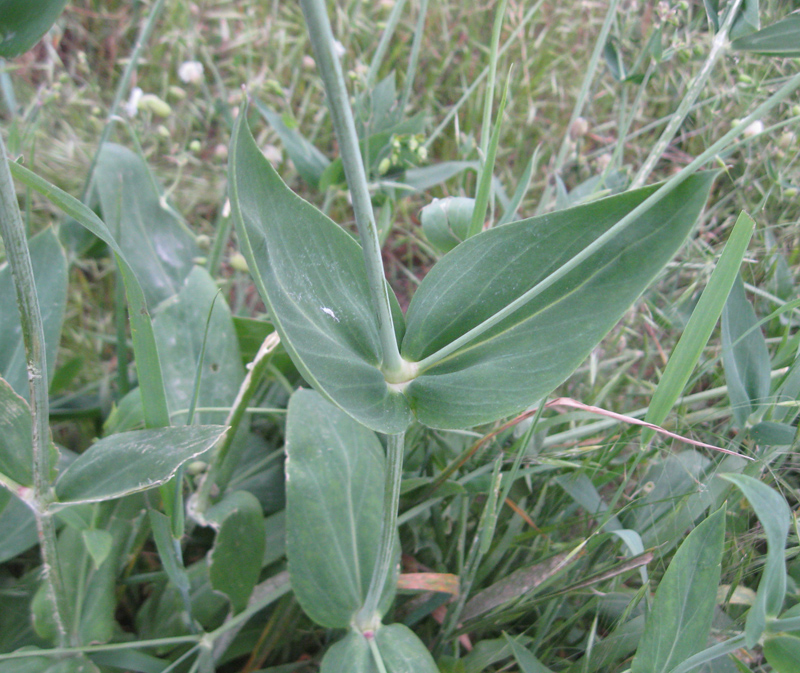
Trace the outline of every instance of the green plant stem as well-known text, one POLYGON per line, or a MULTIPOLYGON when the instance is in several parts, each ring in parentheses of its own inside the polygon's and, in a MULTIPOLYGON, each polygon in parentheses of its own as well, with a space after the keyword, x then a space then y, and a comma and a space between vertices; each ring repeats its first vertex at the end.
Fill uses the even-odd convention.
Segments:
POLYGON ((400 101, 400 109, 404 111, 408 103, 413 86, 417 68, 428 7, 428 0, 421 0, 418 19, 416 25, 409 63, 407 68, 404 86, 400 101))
POLYGON ((378 233, 360 148, 341 66, 334 49, 335 42, 327 14, 324 0, 301 0, 301 5, 308 29, 316 60, 325 88, 334 129, 338 140, 347 182, 352 198, 352 203, 363 251, 368 281, 377 318, 383 353, 382 370, 388 374, 403 371, 405 363, 400 355, 393 324, 388 286, 385 279, 378 233))
POLYGON ((271 356, 280 341, 277 333, 273 332, 263 342, 242 384, 226 421, 226 425, 229 429, 221 443, 215 451, 208 469, 195 495, 190 499, 189 507, 193 517, 201 523, 205 522, 204 514, 209 507, 212 488, 216 485, 221 491, 225 489, 227 478, 219 479, 225 467, 223 478, 232 471, 233 466, 225 466, 225 460, 236 435, 239 425, 248 409, 248 405, 261 381, 271 360, 271 356))
POLYGON ((692 82, 677 109, 671 117, 661 136, 654 146, 632 182, 631 188, 637 188, 643 186, 658 161, 682 124, 704 87, 720 55, 726 51, 728 43, 728 35, 736 17, 742 0, 733 0, 726 12, 725 20, 713 40, 711 49, 700 71, 692 82))
POLYGON ((100 137, 94 157, 87 173, 88 177, 82 193, 81 201, 85 202, 93 184, 95 171, 103 145, 108 141, 121 104, 129 86, 141 54, 150 37, 155 26, 156 21, 164 6, 166 0, 156 0, 150 11, 146 22, 141 31, 116 90, 114 98, 108 112, 105 124, 100 137))
POLYGON ((387 579, 390 575, 394 557, 397 527, 397 520, 403 469, 405 433, 388 435, 383 516, 379 546, 369 588, 362 608, 357 617, 358 624, 374 628, 374 621, 387 579))
POLYGON ((437 364, 469 343, 539 295, 601 248, 604 244, 620 233, 639 217, 669 194, 703 165, 729 146, 734 139, 744 132, 748 125, 761 117, 800 87, 800 72, 787 81, 779 90, 704 152, 666 182, 654 193, 588 246, 555 271, 501 310, 447 345, 417 363, 417 371, 421 373, 437 364))
MULTIPOLYGON (((566 132, 551 171, 552 175, 557 175, 563 166, 571 147, 570 131, 577 120, 581 115, 589 95, 591 84, 596 74, 617 10, 619 0, 610 0, 604 22, 596 41, 594 50, 591 56, 581 88, 568 123, 566 132)), ((554 184, 548 183, 537 207, 536 214, 542 213, 551 199, 554 184)))
POLYGON ((30 394, 30 408, 32 417, 33 477, 33 497, 29 501, 35 513, 45 572, 44 576, 48 594, 54 605, 54 620, 61 644, 66 642, 71 623, 55 544, 55 528, 46 508, 55 499, 50 479, 51 469, 48 386, 44 331, 26 233, 9 168, 5 145, 0 134, 0 230, 15 286, 23 339, 25 347, 30 394))
POLYGON ((496 81, 499 41, 506 10, 507 0, 500 0, 495 11, 490 47, 490 58, 488 74, 488 78, 484 100, 480 145, 481 155, 481 160, 485 162, 492 133, 492 111, 496 81))
POLYGON ((386 22, 386 26, 382 34, 378 45, 372 59, 366 80, 367 90, 372 89, 376 81, 381 64, 385 56, 392 38, 395 32, 407 0, 398 0, 393 6, 389 16, 386 22))

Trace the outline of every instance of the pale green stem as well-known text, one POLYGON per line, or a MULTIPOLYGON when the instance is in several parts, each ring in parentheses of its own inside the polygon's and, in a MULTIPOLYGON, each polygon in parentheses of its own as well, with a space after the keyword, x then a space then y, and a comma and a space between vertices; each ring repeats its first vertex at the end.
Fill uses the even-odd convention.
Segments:
POLYGON ((727 49, 729 31, 732 26, 742 0, 733 0, 727 11, 725 20, 719 31, 713 39, 711 50, 700 71, 692 82, 677 109, 671 117, 669 122, 638 172, 632 183, 631 188, 637 188, 643 186, 653 169, 687 116, 704 87, 718 59, 727 49))
POLYGON ((496 10, 490 46, 490 58, 487 85, 484 100, 483 114, 480 143, 481 159, 485 162, 492 131, 492 112, 494 95, 496 84, 496 76, 500 36, 506 8, 507 0, 500 0, 496 10))
POLYGON ((81 200, 85 202, 90 191, 94 178, 94 174, 102 147, 108 141, 123 98, 126 94, 140 57, 142 51, 147 43, 154 28, 156 21, 164 6, 166 0, 156 0, 141 31, 116 90, 114 98, 108 113, 104 127, 94 156, 88 172, 88 178, 84 188, 81 200))
MULTIPOLYGON (((603 25, 595 43, 595 47, 589 62, 581 88, 568 123, 567 129, 552 169, 552 174, 557 176, 565 162, 571 146, 570 132, 576 121, 581 115, 589 95, 591 84, 596 74, 617 10, 619 0, 610 0, 603 25)), ((553 185, 548 183, 538 205, 536 214, 543 212, 552 196, 553 185)))
POLYGON ((376 314, 383 353, 382 370, 387 373, 398 372, 404 369, 395 335, 388 286, 385 279, 378 233, 360 148, 340 62, 335 52, 335 41, 328 18, 324 0, 301 0, 301 5, 305 18, 319 71, 325 87, 332 120, 338 141, 348 186, 350 190, 355 218, 363 250, 367 277, 376 314))
POLYGON ((10 172, 5 145, 0 134, 0 228, 16 291, 23 339, 25 347, 30 394, 30 409, 32 417, 33 477, 33 496, 29 502, 35 512, 45 572, 46 591, 54 605, 54 619, 61 644, 65 644, 71 621, 57 556, 53 520, 45 509, 55 499, 49 476, 51 472, 48 384, 44 331, 25 229, 10 172))
POLYGON ((404 111, 408 103, 413 86, 421 48, 425 22, 428 8, 428 0, 421 0, 421 2, 418 19, 416 26, 409 62, 406 72, 404 87, 399 106, 401 111, 404 111))
POLYGON ((391 573, 394 557, 397 528, 397 521, 403 466, 405 433, 387 436, 387 449, 383 515, 379 545, 370 585, 362 608, 357 617, 358 625, 373 626, 386 582, 391 573))
POLYGON ((416 369, 421 373, 442 361, 447 357, 466 346, 550 287, 556 282, 574 269, 675 189, 702 166, 723 150, 754 121, 762 117, 800 86, 800 73, 786 82, 778 91, 720 139, 678 173, 670 179, 659 189, 583 250, 522 295, 492 316, 436 352, 418 362, 416 369))
POLYGON ((387 20, 385 28, 381 36, 379 43, 373 56, 367 76, 366 83, 368 89, 372 88, 376 81, 379 69, 388 49, 390 43, 398 24, 407 0, 398 0, 394 5, 387 20))
POLYGON ((272 333, 263 342, 239 390, 225 423, 228 429, 223 440, 215 450, 207 471, 196 493, 189 501, 189 509, 193 517, 201 523, 205 522, 204 514, 209 507, 212 487, 216 485, 222 490, 226 487, 227 476, 231 471, 233 466, 225 466, 225 461, 243 418, 248 409, 248 404, 261 382, 274 350, 280 342, 277 333, 272 333), (221 473, 225 473, 222 480, 219 479, 221 473))

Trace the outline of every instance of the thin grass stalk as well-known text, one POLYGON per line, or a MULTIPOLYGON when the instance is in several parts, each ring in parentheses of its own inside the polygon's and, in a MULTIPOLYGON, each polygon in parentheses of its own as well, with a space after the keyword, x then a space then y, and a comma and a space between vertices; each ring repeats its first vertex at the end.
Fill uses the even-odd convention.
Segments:
POLYGON ((398 511, 402 478, 405 438, 405 433, 387 436, 386 468, 382 524, 378 550, 367 595, 362 608, 356 618, 358 625, 365 628, 374 628, 379 604, 387 579, 390 575, 394 559, 398 511))
POLYGON ((723 24, 713 40, 711 50, 700 71, 692 82, 677 109, 671 117, 661 136, 654 146, 632 182, 631 189, 643 186, 658 161, 679 129, 704 87, 719 57, 728 49, 728 35, 738 13, 742 0, 733 0, 728 9, 723 24))
POLYGON ((648 210, 664 198, 721 151, 727 149, 734 139, 741 135, 750 123, 762 117, 770 110, 781 102, 800 86, 800 72, 790 79, 772 96, 699 156, 666 182, 659 189, 583 250, 532 288, 492 316, 428 357, 422 359, 416 365, 417 371, 421 373, 437 364, 475 339, 523 306, 529 301, 543 292, 593 254, 607 242, 620 233, 648 210))
POLYGON ((382 370, 388 374, 401 372, 405 369, 395 335, 388 286, 385 280, 379 237, 357 134, 341 65, 335 53, 335 43, 324 0, 300 0, 320 74, 323 81, 333 124, 339 144, 346 178, 350 190, 355 218, 363 250, 367 276, 377 320, 383 353, 382 370))
MULTIPOLYGON (((602 28, 599 34, 582 83, 580 91, 568 123, 566 132, 551 171, 554 176, 559 173, 565 162, 571 146, 570 131, 577 120, 581 115, 589 96, 590 89, 600 63, 604 48, 616 14, 619 0, 611 0, 608 7, 602 28)), ((542 213, 547 206, 552 196, 553 185, 548 182, 536 211, 537 215, 542 213)))
POLYGON ((400 110, 404 111, 408 103, 416 74, 424 29, 428 8, 428 0, 421 0, 419 14, 415 30, 409 62, 407 69, 403 91, 400 101, 400 110))
POLYGON ((500 35, 505 15, 507 0, 500 0, 496 9, 490 45, 490 58, 487 85, 484 100, 480 145, 481 160, 486 161, 492 130, 492 112, 495 89, 500 35))
POLYGON ((387 20, 386 25, 372 59, 366 80, 367 89, 370 90, 375 84, 380 67, 385 56, 392 38, 395 32, 407 0, 398 0, 394 5, 387 20))
POLYGON ((56 535, 52 515, 45 510, 55 498, 50 478, 51 470, 48 383, 44 331, 25 229, 11 176, 5 145, 0 134, 0 229, 16 292, 23 339, 25 347, 30 394, 30 409, 32 417, 33 477, 33 497, 29 502, 34 510, 44 566, 44 578, 47 593, 54 606, 53 617, 61 646, 66 644, 71 628, 71 621, 56 548, 56 535))
POLYGON ((93 184, 95 171, 99 158, 100 151, 109 138, 121 104, 129 86, 141 54, 153 31, 156 22, 165 4, 165 0, 156 0, 150 11, 145 24, 141 31, 116 90, 114 98, 108 112, 105 124, 88 172, 88 177, 80 200, 85 202, 93 184))

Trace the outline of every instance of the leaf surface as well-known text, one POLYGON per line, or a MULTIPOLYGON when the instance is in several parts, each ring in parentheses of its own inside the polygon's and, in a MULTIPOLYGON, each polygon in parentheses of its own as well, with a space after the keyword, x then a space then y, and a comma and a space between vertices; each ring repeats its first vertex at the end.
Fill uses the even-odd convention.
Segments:
POLYGON ((21 485, 29 487, 33 485, 33 473, 32 420, 30 407, 24 399, 16 393, 4 379, 0 378, 0 471, 21 485))
POLYGON ((34 3, 29 0, 1 0, 0 5, 0 58, 13 58, 31 48, 47 31, 59 16, 68 0, 38 0, 34 3))
MULTIPOLYGON (((231 143, 229 177, 232 210, 240 242, 258 290, 267 307, 284 346, 301 373, 311 385, 362 423, 385 434, 402 432, 412 419, 406 399, 389 388, 380 369, 383 359, 378 328, 369 290, 361 247, 351 236, 321 212, 297 196, 285 185, 258 148, 244 120, 246 116, 244 110, 238 118, 231 143)), ((398 308, 395 312, 396 324, 403 321, 398 308)))
MULTIPOLYGON (((334 628, 346 628, 354 614, 362 607, 371 579, 380 535, 383 505, 385 458, 383 449, 375 434, 311 391, 299 390, 291 398, 288 409, 286 453, 287 523, 287 551, 292 587, 300 605, 313 620, 322 625, 334 628)), ((396 574, 391 574, 388 581, 381 607, 385 612, 396 588, 396 574)))
POLYGON ((696 527, 683 542, 674 556, 657 589, 652 609, 647 618, 643 635, 631 668, 632 673, 666 673, 679 664, 705 647, 711 625, 720 576, 725 526, 725 511, 722 507, 696 527))
MULTIPOLYGON (((48 380, 52 380, 67 298, 67 265, 65 255, 52 228, 49 228, 29 240, 29 248, 39 306, 41 311, 45 338, 45 351, 48 373, 48 380)), ((30 395, 28 382, 26 356, 18 310, 15 288, 9 264, 0 268, 0 373, 17 393, 28 400, 30 395)))
POLYGON ((763 29, 732 41, 730 45, 732 49, 779 57, 800 57, 800 14, 794 13, 782 20, 763 29))
POLYGON ((167 482, 181 465, 211 448, 227 429, 217 426, 183 426, 178 427, 136 431, 117 434, 101 439, 82 454, 63 472, 56 485, 56 494, 61 503, 93 502, 108 500, 151 488, 167 482))
POLYGON ((423 280, 409 306, 401 354, 413 363, 432 356, 461 337, 466 343, 422 371, 404 390, 420 422, 438 428, 467 428, 519 412, 553 390, 578 366, 683 244, 704 205, 715 174, 693 175, 605 243, 593 243, 657 190, 657 186, 616 195, 581 206, 490 229, 464 242, 442 258, 423 280), (499 322, 473 337, 464 335, 486 322, 499 322), (539 291, 536 287, 553 273, 562 276, 539 291), (587 259, 565 272, 574 257, 585 254, 587 259), (517 309, 508 315, 504 312, 516 301, 517 309))

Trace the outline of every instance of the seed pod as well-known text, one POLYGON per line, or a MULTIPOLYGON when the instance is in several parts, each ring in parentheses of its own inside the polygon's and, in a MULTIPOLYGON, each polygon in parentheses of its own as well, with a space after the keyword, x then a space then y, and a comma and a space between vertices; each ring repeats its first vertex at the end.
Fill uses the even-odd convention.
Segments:
POLYGON ((421 210, 421 221, 424 234, 433 247, 443 253, 448 252, 466 238, 474 207, 474 199, 465 197, 449 197, 442 199, 436 199, 421 210))

